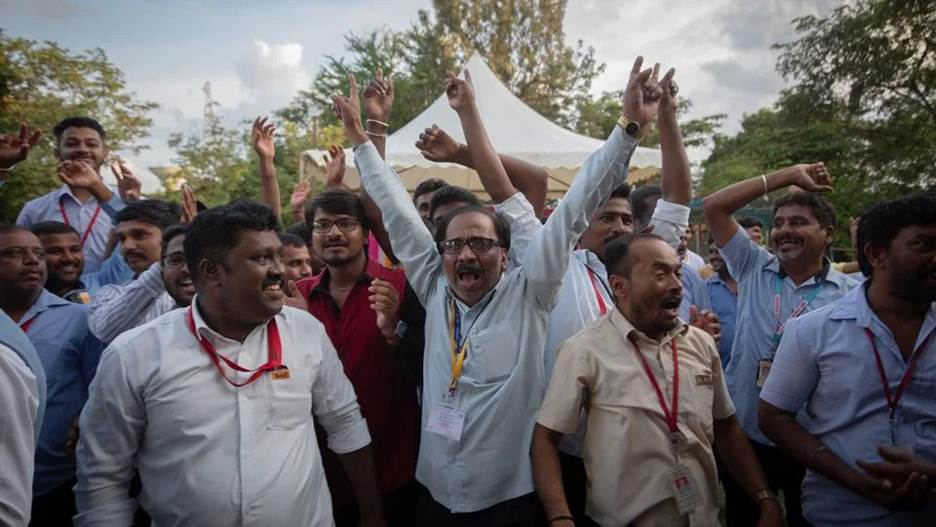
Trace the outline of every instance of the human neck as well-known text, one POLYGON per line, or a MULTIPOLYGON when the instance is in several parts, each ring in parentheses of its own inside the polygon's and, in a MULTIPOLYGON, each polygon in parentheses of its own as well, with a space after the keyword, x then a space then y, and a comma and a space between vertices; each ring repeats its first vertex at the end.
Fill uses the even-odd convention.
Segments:
POLYGON ((363 251, 351 261, 338 265, 333 265, 327 264, 327 268, 329 275, 329 286, 335 289, 342 290, 350 289, 359 279, 365 273, 367 262, 367 258, 363 251))
POLYGON ((0 297, 0 308, 15 322, 19 323, 22 318, 29 309, 35 304, 42 292, 42 288, 39 288, 34 291, 25 291, 17 289, 4 291, 0 297))
POLYGON ((930 307, 930 303, 925 301, 917 302, 909 301, 894 294, 888 286, 888 281, 881 276, 876 279, 871 279, 867 291, 866 297, 869 305, 876 315, 897 335, 897 329, 913 326, 919 328, 923 321, 930 307))
POLYGON ((92 194, 86 189, 69 186, 70 191, 75 198, 82 203, 86 203, 92 199, 92 194))
POLYGON ((199 297, 196 301, 199 313, 207 326, 221 335, 229 339, 243 343, 251 332, 256 328, 259 323, 251 323, 241 322, 232 317, 226 316, 222 303, 217 299, 199 297))
POLYGON ((824 264, 824 260, 822 256, 817 259, 806 261, 798 258, 788 262, 781 262, 781 268, 793 281, 797 286, 817 275, 822 271, 824 264))
POLYGON ((61 282, 50 278, 47 281, 45 288, 57 296, 62 297, 79 286, 79 282, 61 282))
POLYGON ((619 303, 618 308, 621 313, 631 324, 636 330, 642 333, 652 340, 659 341, 667 333, 658 325, 648 323, 644 320, 631 309, 629 305, 619 303))

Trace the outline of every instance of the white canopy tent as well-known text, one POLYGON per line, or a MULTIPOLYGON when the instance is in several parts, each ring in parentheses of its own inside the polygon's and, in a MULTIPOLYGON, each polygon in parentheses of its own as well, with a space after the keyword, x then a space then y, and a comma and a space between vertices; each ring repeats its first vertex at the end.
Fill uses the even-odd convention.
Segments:
MULTIPOLYGON (((588 156, 602 145, 602 141, 572 132, 543 117, 510 92, 500 81, 479 54, 475 53, 465 65, 471 74, 479 109, 492 142, 498 153, 511 155, 546 168, 551 176, 548 185, 548 199, 560 199, 570 185, 578 169, 588 156)), ((442 128, 460 143, 465 141, 457 115, 449 106, 446 95, 442 93, 429 107, 411 121, 387 138, 387 160, 400 176, 407 190, 412 192, 420 181, 429 178, 440 178, 452 184, 467 188, 484 200, 487 196, 476 173, 459 165, 434 163, 423 158, 414 144, 423 130, 435 124, 442 128)), ((630 182, 655 175, 661 165, 661 152, 656 149, 638 147, 631 160, 630 182)), ((325 151, 319 150, 303 151, 300 167, 301 174, 324 180, 325 151)), ((346 150, 347 171, 344 184, 353 189, 359 188, 360 183, 351 152, 346 150)))

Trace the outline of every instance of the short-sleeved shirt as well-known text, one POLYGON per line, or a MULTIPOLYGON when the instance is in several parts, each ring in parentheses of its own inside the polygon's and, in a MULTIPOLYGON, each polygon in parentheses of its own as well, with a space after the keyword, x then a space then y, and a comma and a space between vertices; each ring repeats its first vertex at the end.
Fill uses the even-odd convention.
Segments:
POLYGON ((692 524, 711 525, 718 521, 718 483, 713 448, 714 420, 732 417, 734 409, 724 381, 717 347, 709 335, 682 322, 659 341, 652 340, 639 331, 615 308, 609 316, 599 319, 588 328, 565 342, 559 349, 555 368, 537 420, 543 426, 562 433, 573 433, 578 425, 580 409, 587 410, 587 422, 583 453, 588 479, 586 513, 601 525, 649 525, 679 516, 667 476, 676 461, 663 411, 629 336, 633 336, 656 377, 667 400, 672 392, 673 369, 671 343, 675 338, 680 371, 677 427, 687 438, 689 450, 678 459, 690 470, 703 502, 688 518, 692 524))
POLYGON ((682 299, 679 309, 679 316, 685 321, 691 321, 691 307, 694 306, 699 310, 705 310, 710 308, 708 297, 703 281, 697 271, 688 264, 683 262, 681 272, 681 278, 683 286, 682 299))
POLYGON ((737 293, 733 292, 717 273, 708 279, 705 284, 711 309, 719 318, 721 331, 719 345, 719 350, 723 368, 726 368, 729 360, 734 339, 737 314, 737 293))
MULTIPOLYGON (((877 446, 891 444, 889 413, 874 353, 865 329, 872 330, 892 392, 896 392, 907 365, 890 330, 877 316, 868 304, 864 287, 856 287, 837 302, 790 322, 781 340, 771 372, 761 393, 761 399, 779 408, 792 412, 804 409, 809 418, 805 423, 805 428, 843 461, 857 469, 856 460, 880 462, 877 446)), ((930 338, 936 330, 936 307, 930 307, 914 345, 917 349, 930 337, 927 346, 919 354, 911 381, 901 398, 895 416, 895 437, 897 445, 913 448, 914 455, 936 463, 936 352, 936 339, 930 338)), ((886 509, 810 470, 803 481, 803 510, 807 520, 816 525, 852 525, 883 526, 936 525, 936 504, 922 511, 897 513, 886 509)))
POLYGON ((725 372, 727 384, 736 408, 740 423, 749 438, 765 445, 772 444, 759 429, 757 411, 760 389, 757 385, 759 361, 772 360, 776 347, 774 337, 777 327, 774 305, 776 283, 780 283, 780 322, 784 322, 802 301, 811 300, 805 312, 817 309, 842 297, 858 283, 831 268, 823 276, 813 277, 798 285, 782 271, 778 258, 751 240, 740 226, 735 235, 720 251, 738 285, 738 302, 736 328, 730 360, 725 372), (815 287, 822 288, 815 294, 815 287))
MULTIPOLYGON (((414 480, 419 436, 420 411, 414 378, 402 371, 400 354, 422 358, 423 345, 422 328, 417 328, 415 320, 424 320, 425 313, 412 290, 407 287, 403 271, 386 268, 369 259, 365 271, 349 292, 343 306, 339 308, 328 292, 330 277, 327 268, 319 275, 300 281, 296 286, 308 301, 310 313, 323 324, 327 335, 332 342, 357 395, 362 414, 366 420, 371 437, 378 485, 381 492, 389 493, 414 480), (389 282, 397 289, 401 299, 399 318, 409 327, 414 326, 412 331, 408 330, 397 348, 391 350, 376 323, 376 312, 371 308, 368 288, 375 277, 389 282)), ((340 507, 352 504, 354 500, 353 490, 337 456, 326 450, 323 455, 327 480, 336 505, 340 507)))

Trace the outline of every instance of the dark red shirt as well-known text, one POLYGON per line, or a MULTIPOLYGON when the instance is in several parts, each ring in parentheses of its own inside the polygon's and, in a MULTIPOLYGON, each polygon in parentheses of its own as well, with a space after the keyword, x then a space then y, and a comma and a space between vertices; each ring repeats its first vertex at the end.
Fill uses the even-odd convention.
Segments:
MULTIPOLYGON (((417 324, 425 315, 413 291, 407 287, 404 271, 389 269, 369 260, 364 273, 349 292, 344 305, 340 310, 328 291, 330 277, 327 268, 320 275, 299 281, 296 286, 308 301, 310 313, 322 322, 344 366, 344 371, 354 387, 363 416, 367 422, 370 433, 378 484, 382 494, 391 492, 414 480, 418 446, 420 415, 416 386, 413 376, 406 373, 400 359, 402 353, 421 355, 422 338, 414 342, 410 327, 399 346, 391 349, 376 323, 376 312, 370 307, 368 286, 375 277, 390 282, 400 295, 401 320, 408 325, 417 324), (404 348, 419 346, 420 350, 408 350, 404 348)), ((354 502, 353 490, 335 454, 322 448, 327 481, 336 507, 346 507, 354 502)), ((423 334, 421 325, 414 333, 423 334)))

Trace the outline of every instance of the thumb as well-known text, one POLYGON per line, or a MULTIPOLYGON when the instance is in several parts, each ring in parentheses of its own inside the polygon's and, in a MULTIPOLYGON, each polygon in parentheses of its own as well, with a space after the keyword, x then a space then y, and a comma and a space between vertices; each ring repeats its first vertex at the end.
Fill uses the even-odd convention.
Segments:
POLYGON ((912 457, 909 453, 902 449, 894 448, 886 446, 881 446, 877 448, 879 454, 884 461, 895 463, 908 462, 912 461, 912 457))
POLYGON ((300 298, 301 296, 300 292, 294 280, 289 280, 287 283, 287 296, 294 298, 300 298))
POLYGON ((473 85, 472 78, 469 70, 467 69, 468 68, 464 69, 464 77, 467 82, 472 85, 473 85))
POLYGON ((695 305, 691 305, 690 308, 690 321, 696 321, 699 317, 699 313, 698 309, 695 305))

